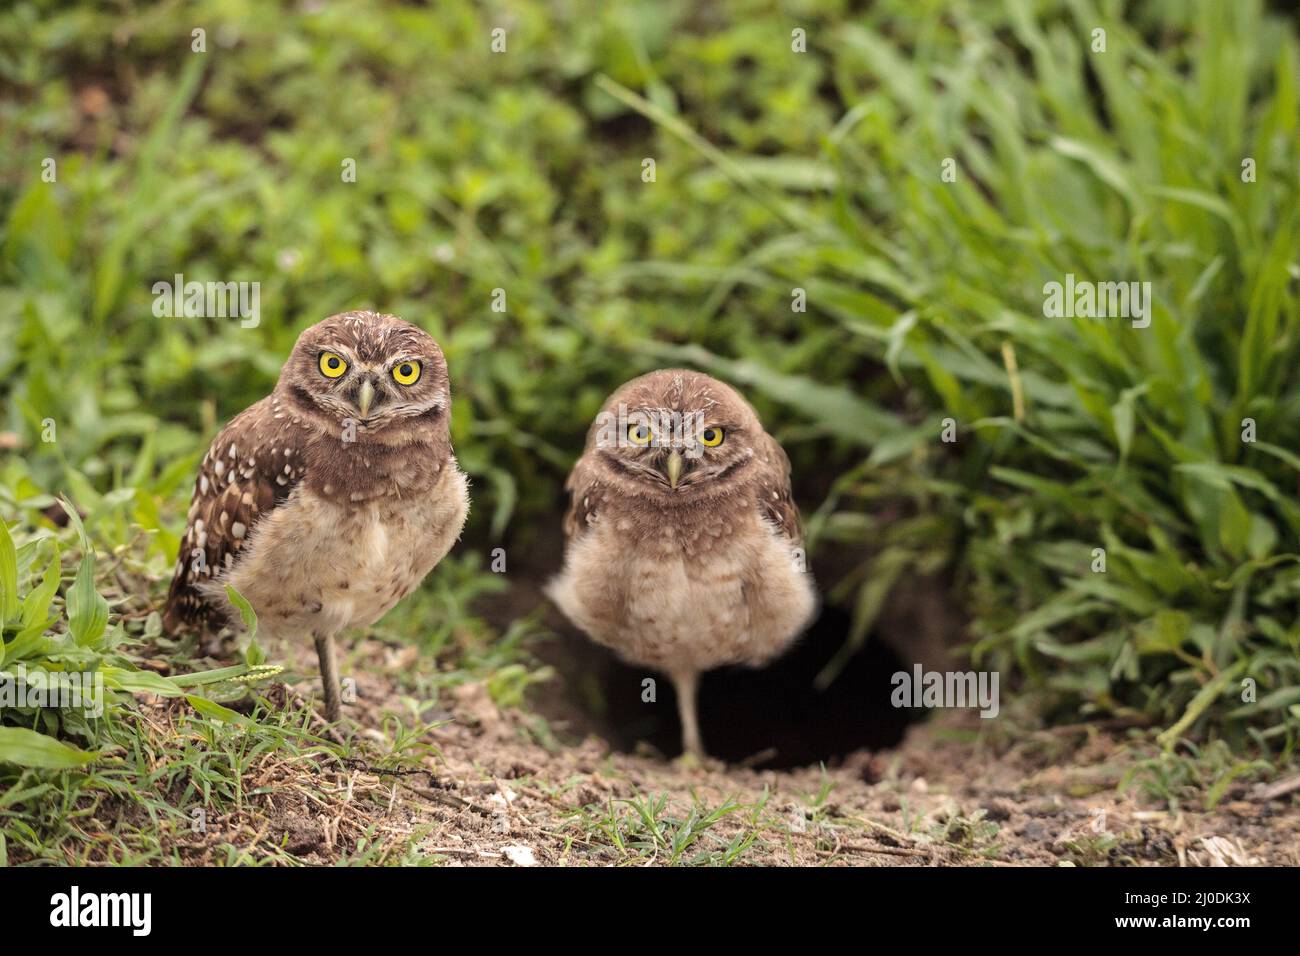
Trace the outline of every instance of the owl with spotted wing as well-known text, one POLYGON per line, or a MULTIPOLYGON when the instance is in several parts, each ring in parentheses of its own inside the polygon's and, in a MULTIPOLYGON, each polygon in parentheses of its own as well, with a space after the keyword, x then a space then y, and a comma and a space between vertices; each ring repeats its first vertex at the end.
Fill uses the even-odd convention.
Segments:
POLYGON ((170 633, 192 628, 214 630, 239 619, 227 597, 226 586, 237 588, 257 612, 260 631, 274 637, 314 640, 320 664, 327 718, 338 721, 342 710, 334 640, 343 629, 369 626, 412 591, 458 539, 469 509, 468 483, 453 454, 449 433, 450 383, 442 350, 423 329, 390 315, 358 310, 333 316, 301 332, 272 393, 234 418, 218 435, 202 460, 163 620, 170 633))
POLYGON ((566 552, 562 572, 548 585, 548 594, 569 619, 596 642, 611 648, 626 660, 667 673, 675 685, 684 752, 703 757, 696 702, 700 674, 729 663, 760 667, 785 651, 810 622, 818 602, 804 559, 800 515, 791 495, 790 462, 779 444, 766 432, 750 404, 733 388, 701 372, 672 369, 653 372, 628 382, 611 396, 589 430, 586 445, 566 484, 572 502, 565 520, 566 552))

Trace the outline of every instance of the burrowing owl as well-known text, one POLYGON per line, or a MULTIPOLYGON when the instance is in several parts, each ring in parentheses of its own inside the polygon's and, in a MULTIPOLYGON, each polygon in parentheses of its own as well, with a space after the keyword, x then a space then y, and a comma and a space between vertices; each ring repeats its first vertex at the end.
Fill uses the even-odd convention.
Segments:
POLYGON ((224 586, 233 585, 252 604, 264 632, 286 638, 313 637, 319 658, 328 719, 339 719, 340 697, 333 637, 345 628, 369 626, 412 591, 448 551, 461 532, 468 509, 467 479, 458 467, 449 438, 450 388, 446 363, 438 344, 420 328, 392 316, 362 311, 334 315, 301 333, 272 393, 237 416, 220 432, 202 461, 163 621, 172 632, 188 624, 219 625, 233 620, 224 586))
POLYGON ((726 664, 762 665, 784 651, 807 625, 816 608, 815 590, 803 561, 799 514, 791 496, 789 460, 777 442, 767 434, 751 406, 732 388, 702 373, 661 369, 628 382, 610 397, 589 431, 585 450, 566 482, 572 503, 565 520, 567 548, 563 570, 547 589, 552 599, 581 630, 629 660, 667 673, 675 684, 685 752, 704 755, 695 710, 699 674, 726 664))

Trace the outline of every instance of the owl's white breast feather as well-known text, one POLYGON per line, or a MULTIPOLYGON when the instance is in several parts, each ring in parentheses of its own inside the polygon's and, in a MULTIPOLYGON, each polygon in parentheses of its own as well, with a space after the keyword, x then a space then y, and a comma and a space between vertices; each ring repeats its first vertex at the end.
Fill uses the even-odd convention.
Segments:
POLYGON ((729 664, 762 665, 784 651, 807 625, 815 610, 816 600, 811 577, 792 556, 791 542, 756 514, 746 514, 715 536, 699 536, 688 548, 668 521, 652 530, 632 527, 611 514, 569 547, 563 572, 548 587, 548 594, 561 610, 593 639, 631 661, 666 671, 703 671, 729 664))
POLYGON ((459 535, 468 510, 468 480, 452 461, 437 484, 428 493, 408 498, 386 497, 358 507, 315 495, 307 485, 299 486, 283 504, 251 528, 243 559, 205 588, 210 600, 224 600, 224 584, 232 584, 252 604, 266 633, 288 637, 335 633, 346 628, 369 626, 410 593, 450 549, 459 535))

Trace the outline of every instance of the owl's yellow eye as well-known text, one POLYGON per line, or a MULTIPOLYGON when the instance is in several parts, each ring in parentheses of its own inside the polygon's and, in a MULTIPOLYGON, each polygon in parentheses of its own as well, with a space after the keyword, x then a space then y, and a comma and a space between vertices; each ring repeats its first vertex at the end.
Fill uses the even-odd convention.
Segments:
POLYGON ((320 371, 328 378, 340 378, 347 370, 347 362, 334 352, 324 352, 320 355, 319 362, 320 371))
POLYGON ((651 430, 647 425, 641 424, 630 424, 627 433, 628 440, 637 445, 644 446, 649 444, 652 436, 651 430))
POLYGON ((422 370, 421 364, 416 361, 404 361, 393 367, 392 374, 395 381, 404 386, 413 385, 420 377, 422 370))
POLYGON ((701 443, 707 447, 716 447, 722 444, 724 439, 724 429, 717 427, 709 427, 702 430, 700 437, 701 443))

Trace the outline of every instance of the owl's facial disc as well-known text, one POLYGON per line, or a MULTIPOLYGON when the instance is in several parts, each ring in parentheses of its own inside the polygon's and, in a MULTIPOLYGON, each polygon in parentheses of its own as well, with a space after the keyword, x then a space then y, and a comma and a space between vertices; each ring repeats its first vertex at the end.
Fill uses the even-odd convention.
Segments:
POLYGON ((346 313, 304 331, 281 377, 281 387, 295 411, 323 431, 390 443, 403 442, 410 430, 395 427, 402 423, 426 424, 441 418, 445 427, 449 396, 445 363, 437 344, 420 329, 390 317, 346 313))
POLYGON ((447 395, 435 356, 400 354, 384 359, 366 360, 341 342, 331 342, 306 352, 294 364, 295 370, 289 383, 290 401, 299 412, 328 431, 352 427, 369 434, 377 434, 396 423, 421 416, 434 420, 446 410, 447 395))
MULTIPOLYGON (((345 421, 350 419, 362 427, 375 431, 397 421, 421 415, 437 415, 446 404, 446 393, 431 380, 424 382, 424 362, 412 355, 400 355, 395 358, 372 363, 356 362, 350 364, 342 376, 335 377, 326 372, 326 389, 316 395, 316 403, 345 421)), ((329 358, 322 358, 322 363, 328 362, 329 358)))
POLYGON ((635 410, 618 416, 627 424, 615 432, 615 440, 598 443, 604 458, 610 466, 642 486, 675 498, 708 494, 716 480, 739 472, 754 459, 744 428, 733 422, 713 421, 706 413, 658 408, 635 410))

